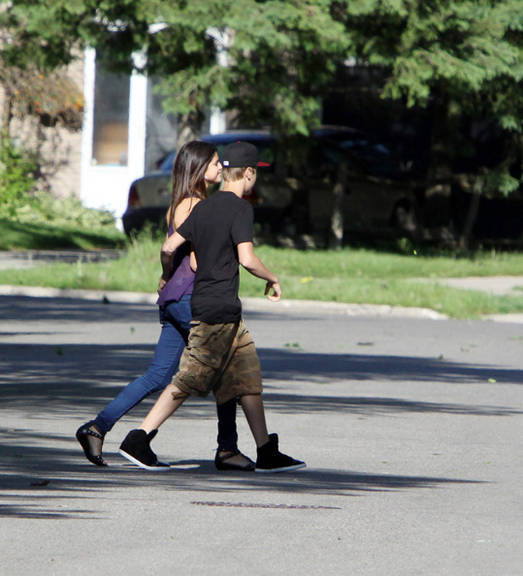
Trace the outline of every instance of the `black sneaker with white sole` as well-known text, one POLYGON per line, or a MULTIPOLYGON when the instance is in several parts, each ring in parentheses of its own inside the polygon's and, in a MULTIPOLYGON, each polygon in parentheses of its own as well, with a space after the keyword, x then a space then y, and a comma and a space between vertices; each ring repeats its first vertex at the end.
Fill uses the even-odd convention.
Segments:
POLYGON ((296 470, 306 466, 305 462, 297 460, 280 452, 278 448, 278 438, 277 434, 270 434, 268 442, 257 449, 257 458, 255 470, 256 473, 270 473, 296 470))
POLYGON ((153 430, 148 434, 141 428, 130 431, 120 446, 119 453, 128 460, 141 468, 152 471, 162 471, 169 470, 169 465, 158 461, 157 457, 150 447, 150 442, 156 435, 159 430, 153 430))

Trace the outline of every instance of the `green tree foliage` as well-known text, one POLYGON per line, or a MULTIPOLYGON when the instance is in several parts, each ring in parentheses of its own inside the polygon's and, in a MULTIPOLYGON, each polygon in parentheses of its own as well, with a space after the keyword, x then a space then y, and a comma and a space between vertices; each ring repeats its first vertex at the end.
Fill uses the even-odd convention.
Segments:
POLYGON ((485 117, 493 117, 504 129, 520 131, 522 106, 520 87, 522 73, 521 46, 522 21, 520 0, 485 1, 415 0, 359 0, 354 2, 327 0, 124 0, 11 0, 0 14, 0 61, 5 65, 24 69, 30 64, 43 71, 70 62, 78 48, 90 43, 98 49, 98 56, 119 71, 140 67, 166 78, 163 91, 170 96, 167 104, 172 111, 184 114, 213 106, 238 110, 247 121, 265 120, 283 134, 306 134, 321 114, 321 99, 331 87, 335 75, 348 59, 356 57, 359 64, 381 67, 387 72, 383 97, 405 98, 408 105, 425 105, 445 94, 452 102, 454 116, 458 111, 479 112, 485 117), (226 52, 227 66, 217 60, 220 43, 226 52), (133 59, 132 52, 143 52, 145 60, 133 59), (227 36, 225 43, 215 39, 227 36))
MULTIPOLYGON (((393 97, 407 96, 409 104, 425 102, 429 99, 435 86, 444 82, 457 92, 477 92, 486 88, 491 80, 502 78, 521 79, 521 57, 518 36, 521 31, 521 4, 517 1, 507 0, 498 2, 474 1, 406 1, 386 2, 376 1, 337 3, 338 14, 344 19, 348 32, 353 39, 359 57, 370 63, 390 67, 391 74, 385 87, 385 93, 393 97)), ((519 121, 513 117, 508 122, 511 127, 515 127, 519 121)))
POLYGON ((402 100, 406 106, 427 107, 433 120, 427 192, 449 195, 451 186, 456 185, 475 195, 463 231, 464 241, 472 228, 480 194, 515 191, 521 183, 517 167, 521 152, 521 122, 522 114, 521 5, 518 0, 504 0, 495 2, 434 0, 284 1, 224 0, 220 2, 155 2, 155 19, 166 24, 162 31, 148 37, 145 47, 151 69, 167 76, 162 89, 172 110, 184 114, 214 105, 237 110, 244 122, 266 122, 285 139, 290 139, 294 162, 303 161, 297 136, 305 134, 318 122, 322 98, 332 89, 334 77, 349 63, 382 70, 382 97, 402 100), (209 31, 228 34, 227 67, 216 61, 216 43, 209 31), (498 142, 489 148, 484 143, 498 142))
POLYGON ((154 73, 165 76, 162 91, 171 110, 182 114, 212 106, 236 110, 245 122, 270 124, 275 131, 284 135, 307 134, 311 126, 317 123, 321 108, 321 97, 331 83, 337 68, 349 51, 348 38, 343 25, 336 21, 330 11, 331 1, 277 0, 258 2, 251 0, 222 0, 217 2, 153 2, 156 21, 165 23, 165 29, 148 36, 145 46, 148 68, 154 73), (220 50, 227 62, 220 61, 220 50))
POLYGON ((359 60, 388 70, 389 74, 383 88, 383 96, 404 100, 408 106, 419 105, 428 107, 432 117, 432 138, 426 194, 438 193, 448 196, 453 185, 473 194, 459 234, 462 248, 467 248, 479 205, 479 197, 484 194, 509 193, 519 189, 521 180, 521 123, 523 108, 521 85, 523 70, 521 42, 523 25, 520 0, 474 1, 431 0, 427 1, 396 0, 392 1, 367 0, 359 2, 337 2, 338 17, 343 20, 359 60))
POLYGON ((63 0, 41 0, 34 2, 30 0, 11 0, 5 4, 0 12, 0 59, 5 67, 20 69, 25 69, 30 65, 40 70, 51 70, 71 62, 74 56, 74 50, 78 40, 77 35, 74 30, 80 31, 81 15, 84 9, 84 3, 80 0, 67 1, 63 0))
POLYGON ((472 191, 484 193, 494 189, 509 192, 519 187, 519 176, 513 168, 521 154, 522 81, 522 21, 520 0, 250 0, 11 0, 0 14, 0 66, 26 67, 30 61, 39 69, 49 69, 70 61, 76 48, 91 44, 105 64, 122 72, 137 68, 164 78, 162 89, 169 110, 190 119, 198 127, 205 110, 213 106, 237 111, 242 123, 267 124, 295 145, 319 120, 323 97, 329 93, 336 75, 350 63, 383 71, 382 97, 403 100, 406 106, 427 106, 433 118, 430 182, 449 187, 455 172, 456 151, 471 158, 460 177, 472 191), (485 157, 479 158, 481 134, 497 134, 502 144, 485 157))
POLYGON ((454 138, 446 143, 448 149, 474 148, 473 135, 464 133, 460 120, 464 116, 482 123, 494 123, 500 128, 512 133, 505 157, 497 163, 496 173, 482 179, 485 186, 495 185, 506 193, 518 188, 519 181, 510 175, 508 169, 516 148, 520 147, 521 120, 523 116, 523 99, 521 95, 521 81, 523 76, 522 43, 523 22, 520 0, 484 1, 413 1, 403 0, 390 1, 368 0, 359 2, 338 2, 336 10, 353 42, 355 53, 360 60, 370 64, 384 67, 390 71, 383 91, 384 97, 404 98, 409 106, 437 104, 440 112, 435 118, 435 122, 448 124, 445 134, 454 138))
POLYGON ((116 71, 131 72, 134 66, 132 55, 144 45, 148 32, 148 22, 142 18, 141 2, 126 0, 110 1, 80 0, 11 0, 0 7, 0 80, 6 92, 6 108, 3 112, 5 128, 13 114, 36 114, 46 123, 54 123, 61 120, 66 126, 76 129, 80 122, 83 103, 81 93, 62 69, 82 54, 82 49, 87 46, 96 47, 98 58, 107 61, 108 66, 116 71))
POLYGON ((308 140, 302 138, 320 123, 323 98, 332 87, 333 79, 350 52, 350 42, 343 23, 337 21, 331 9, 333 3, 329 0, 271 0, 263 2, 252 0, 222 0, 217 2, 157 2, 156 21, 166 25, 160 32, 149 36, 145 49, 149 70, 165 77, 160 89, 171 111, 186 115, 192 112, 196 126, 206 108, 215 107, 234 111, 237 123, 242 126, 269 126, 277 134, 294 168, 293 193, 294 219, 298 233, 307 231, 310 218, 307 202, 305 173, 308 140))

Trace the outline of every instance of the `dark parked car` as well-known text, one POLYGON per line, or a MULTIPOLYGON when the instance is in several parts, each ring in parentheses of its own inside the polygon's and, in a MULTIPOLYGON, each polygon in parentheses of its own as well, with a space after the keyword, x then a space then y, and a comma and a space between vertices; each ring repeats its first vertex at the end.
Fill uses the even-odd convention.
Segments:
MULTIPOLYGON (((276 137, 265 131, 234 131, 201 137, 205 141, 213 143, 219 148, 238 140, 250 141, 260 150, 260 159, 270 163, 271 167, 260 170, 254 193, 250 200, 254 204, 255 220, 262 229, 268 232, 285 232, 296 228, 297 220, 301 219, 301 227, 309 232, 322 234, 328 232, 333 199, 332 189, 337 167, 342 160, 348 164, 348 182, 343 201, 344 227, 347 232, 378 233, 412 230, 416 227, 416 203, 409 164, 396 157, 385 145, 374 141, 362 132, 344 127, 323 127, 314 131, 304 172, 297 174, 288 160, 284 159, 276 137), (307 186, 299 185, 300 178, 307 186)), ((132 183, 129 193, 128 207, 123 217, 124 230, 128 233, 141 229, 145 223, 162 224, 171 196, 170 177, 175 156, 174 151, 164 159, 158 172, 150 173, 132 183)))

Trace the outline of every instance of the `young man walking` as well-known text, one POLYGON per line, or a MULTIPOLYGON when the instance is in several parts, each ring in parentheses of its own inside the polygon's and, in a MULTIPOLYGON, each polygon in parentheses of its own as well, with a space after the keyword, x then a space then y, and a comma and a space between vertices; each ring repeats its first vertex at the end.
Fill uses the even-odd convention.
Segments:
POLYGON ((157 469, 157 459, 149 444, 158 428, 183 402, 190 395, 206 396, 210 391, 214 392, 218 405, 236 397, 242 406, 257 447, 256 472, 275 472, 293 470, 304 467, 305 463, 281 453, 278 448, 278 436, 267 432, 262 396, 262 386, 260 364, 253 341, 241 317, 241 304, 239 296, 239 263, 252 274, 266 281, 265 293, 272 301, 278 301, 282 295, 278 279, 253 252, 253 211, 249 203, 242 199, 243 195, 252 189, 256 181, 256 168, 260 165, 256 147, 249 143, 237 142, 226 147, 222 154, 224 189, 198 204, 184 223, 164 243, 161 256, 163 272, 159 288, 168 280, 174 251, 187 240, 192 243, 196 256, 197 268, 192 298, 192 320, 188 343, 181 358, 179 371, 164 391, 139 428, 130 432, 120 447, 120 454, 142 468, 157 469))

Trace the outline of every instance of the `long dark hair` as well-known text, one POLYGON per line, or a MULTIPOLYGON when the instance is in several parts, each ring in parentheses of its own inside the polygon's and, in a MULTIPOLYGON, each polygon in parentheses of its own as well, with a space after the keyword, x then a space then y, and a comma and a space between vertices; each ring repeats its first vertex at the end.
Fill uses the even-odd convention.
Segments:
POLYGON ((176 156, 172 173, 172 196, 168 214, 169 226, 174 228, 174 212, 179 203, 186 197, 197 198, 202 199, 206 197, 206 186, 204 177, 208 166, 217 151, 216 147, 212 144, 200 141, 190 141, 181 147, 176 156))

